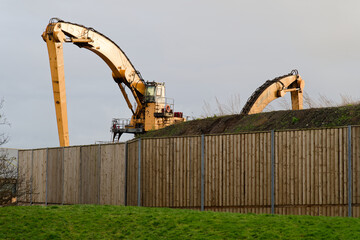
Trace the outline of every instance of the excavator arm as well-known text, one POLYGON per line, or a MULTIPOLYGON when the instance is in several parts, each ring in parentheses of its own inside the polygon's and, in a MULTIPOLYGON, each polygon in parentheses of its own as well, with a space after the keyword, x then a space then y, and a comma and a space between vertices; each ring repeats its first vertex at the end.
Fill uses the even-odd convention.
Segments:
POLYGON ((118 85, 126 101, 128 106, 133 113, 132 124, 142 121, 137 119, 144 118, 144 100, 146 88, 146 84, 139 73, 134 67, 123 51, 111 40, 102 34, 91 28, 57 19, 51 19, 42 35, 42 37, 47 44, 49 57, 52 81, 57 121, 60 146, 69 146, 69 139, 67 113, 65 85, 63 53, 63 42, 73 43, 81 48, 87 49, 95 53, 104 60, 111 70, 113 78, 118 85), (125 86, 129 87, 135 99, 137 104, 135 112, 130 102, 125 90, 125 86))
POLYGON ((303 89, 305 84, 299 74, 297 70, 293 70, 292 72, 286 75, 267 81, 254 92, 248 100, 242 109, 241 114, 254 114, 259 113, 272 101, 280 97, 283 97, 287 92, 291 92, 292 110, 299 110, 303 108, 303 89))

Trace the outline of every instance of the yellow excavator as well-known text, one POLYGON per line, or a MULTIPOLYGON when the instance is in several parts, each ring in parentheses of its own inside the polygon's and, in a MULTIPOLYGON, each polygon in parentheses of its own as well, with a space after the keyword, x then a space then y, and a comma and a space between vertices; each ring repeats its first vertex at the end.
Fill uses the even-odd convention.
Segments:
POLYGON ((112 72, 112 77, 120 89, 130 110, 133 114, 131 120, 125 121, 122 119, 113 119, 111 130, 113 134, 113 141, 118 134, 118 140, 122 133, 139 133, 151 130, 160 129, 175 123, 185 121, 182 112, 174 112, 174 100, 165 97, 165 83, 145 82, 139 71, 137 71, 131 62, 119 46, 110 39, 92 28, 87 27, 78 24, 67 22, 57 18, 52 18, 41 36, 46 43, 48 49, 56 113, 60 146, 69 146, 69 139, 66 98, 64 70, 63 49, 63 43, 72 43, 81 48, 87 49, 93 52, 103 59, 110 68, 112 72), (129 88, 136 102, 136 108, 133 107, 125 90, 125 87, 129 88))

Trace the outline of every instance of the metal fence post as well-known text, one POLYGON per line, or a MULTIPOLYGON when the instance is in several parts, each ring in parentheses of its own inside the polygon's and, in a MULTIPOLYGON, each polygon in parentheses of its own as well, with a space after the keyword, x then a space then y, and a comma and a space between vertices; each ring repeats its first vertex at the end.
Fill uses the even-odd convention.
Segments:
POLYGON ((125 152, 124 150, 125 154, 125 178, 124 195, 124 205, 127 206, 127 179, 128 175, 127 177, 128 161, 128 142, 125 142, 125 152))
POLYGON ((274 209, 275 195, 275 186, 274 182, 275 178, 275 156, 274 139, 274 130, 271 130, 271 214, 273 214, 275 213, 274 209))
POLYGON ((47 207, 48 203, 48 161, 49 163, 48 155, 48 148, 46 148, 46 182, 45 197, 45 204, 47 207))
POLYGON ((138 206, 141 206, 141 138, 139 138, 138 143, 138 206))
POLYGON ((65 150, 64 152, 65 147, 63 147, 62 150, 63 150, 62 153, 62 206, 64 203, 64 195, 65 189, 64 191, 65 179, 65 173, 64 158, 65 150))
POLYGON ((15 187, 15 193, 16 199, 19 199, 17 195, 18 195, 18 186, 20 177, 19 174, 19 148, 17 151, 17 172, 16 179, 17 179, 15 187))
POLYGON ((192 180, 193 182, 192 174, 193 176, 192 171, 193 171, 192 166, 192 156, 191 158, 192 150, 192 146, 191 148, 192 143, 192 139, 190 137, 189 139, 189 145, 188 143, 189 149, 189 204, 191 203, 192 195, 192 180))
POLYGON ((97 171, 98 177, 98 198, 97 200, 99 205, 100 203, 101 195, 100 197, 101 191, 101 144, 98 144, 98 154, 97 165, 98 173, 97 171))
POLYGON ((201 211, 204 211, 204 135, 201 135, 201 211))
POLYGON ((32 205, 33 201, 33 162, 34 150, 32 150, 31 157, 31 169, 30 184, 30 205, 32 205))
POLYGON ((348 128, 348 216, 351 217, 352 215, 352 177, 352 158, 351 156, 352 152, 351 143, 352 145, 351 138, 351 125, 349 125, 348 128))
POLYGON ((79 162, 79 184, 78 188, 79 186, 78 197, 78 203, 76 204, 81 204, 83 203, 82 198, 83 194, 82 196, 82 180, 83 176, 82 171, 82 146, 80 146, 79 149, 79 159, 80 157, 79 162))

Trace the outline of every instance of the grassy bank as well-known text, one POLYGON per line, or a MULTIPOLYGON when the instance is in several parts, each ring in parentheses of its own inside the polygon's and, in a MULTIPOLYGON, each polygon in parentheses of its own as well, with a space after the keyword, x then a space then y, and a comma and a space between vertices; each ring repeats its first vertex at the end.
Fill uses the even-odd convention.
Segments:
POLYGON ((155 131, 150 131, 140 136, 142 137, 156 137, 179 136, 187 136, 206 134, 237 133, 241 132, 258 131, 280 130, 297 129, 322 128, 327 127, 327 128, 351 125, 360 125, 360 104, 339 107, 317 108, 308 109, 293 111, 292 110, 284 111, 265 112, 246 116, 236 115, 221 116, 195 120, 177 124, 155 131))
POLYGON ((240 214, 230 213, 202 212, 197 211, 155 208, 145 208, 114 206, 74 205, 72 206, 53 206, 45 207, 41 206, 9 207, 0 208, 0 239, 245 239, 259 238, 264 239, 297 239, 301 238, 314 239, 360 239, 360 219, 351 218, 329 217, 294 216, 240 214))

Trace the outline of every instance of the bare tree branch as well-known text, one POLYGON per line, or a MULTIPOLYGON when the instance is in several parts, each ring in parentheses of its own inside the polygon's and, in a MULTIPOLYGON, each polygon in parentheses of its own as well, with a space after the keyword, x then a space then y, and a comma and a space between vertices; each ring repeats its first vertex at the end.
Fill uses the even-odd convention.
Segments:
MULTIPOLYGON (((16 204, 18 199, 30 193, 30 184, 26 183, 23 176, 18 176, 18 167, 16 163, 16 158, 9 157, 8 152, 4 149, 0 149, 0 206, 11 205, 16 204)), ((0 125, 11 125, 7 121, 4 114, 1 111, 4 105, 4 101, 3 98, 0 102, 0 125)), ((0 133, 0 147, 9 141, 9 137, 4 133, 0 133)))

